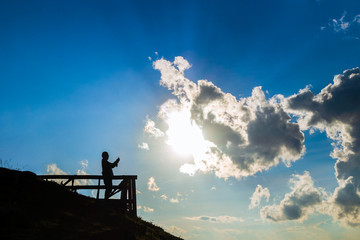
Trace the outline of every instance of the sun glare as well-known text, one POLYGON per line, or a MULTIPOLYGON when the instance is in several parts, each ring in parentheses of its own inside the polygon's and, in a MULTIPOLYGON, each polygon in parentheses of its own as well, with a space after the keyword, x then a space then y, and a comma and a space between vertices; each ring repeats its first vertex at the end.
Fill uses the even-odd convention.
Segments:
POLYGON ((167 122, 169 127, 168 131, 166 133, 168 137, 167 143, 178 153, 182 155, 191 155, 195 156, 199 155, 203 153, 206 146, 206 141, 205 141, 201 130, 196 124, 196 123, 191 121, 190 117, 190 113, 187 111, 183 111, 181 112, 175 112, 171 113, 167 122))

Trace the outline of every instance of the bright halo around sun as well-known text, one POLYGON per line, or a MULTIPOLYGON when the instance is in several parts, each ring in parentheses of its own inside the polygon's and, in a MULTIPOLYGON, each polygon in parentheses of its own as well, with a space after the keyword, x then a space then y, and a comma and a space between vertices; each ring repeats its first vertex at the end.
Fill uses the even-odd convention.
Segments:
POLYGON ((206 142, 203 136, 201 129, 197 126, 195 122, 191 120, 189 111, 182 111, 180 112, 174 112, 170 114, 167 123, 169 127, 166 133, 168 137, 167 143, 178 153, 182 155, 189 155, 198 156, 204 153, 206 146, 206 142))

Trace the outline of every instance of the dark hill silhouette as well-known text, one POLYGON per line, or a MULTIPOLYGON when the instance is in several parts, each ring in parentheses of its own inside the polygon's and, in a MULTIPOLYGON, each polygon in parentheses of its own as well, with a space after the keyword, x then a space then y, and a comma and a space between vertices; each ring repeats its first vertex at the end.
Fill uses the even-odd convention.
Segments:
POLYGON ((3 239, 73 239, 103 239, 110 240, 114 239, 139 240, 151 239, 178 240, 182 239, 169 234, 159 227, 158 227, 137 217, 126 216, 106 202, 102 202, 70 191, 54 182, 49 182, 43 181, 32 172, 23 172, 4 168, 0 168, 0 218, 2 223, 0 225, 0 238, 3 239))

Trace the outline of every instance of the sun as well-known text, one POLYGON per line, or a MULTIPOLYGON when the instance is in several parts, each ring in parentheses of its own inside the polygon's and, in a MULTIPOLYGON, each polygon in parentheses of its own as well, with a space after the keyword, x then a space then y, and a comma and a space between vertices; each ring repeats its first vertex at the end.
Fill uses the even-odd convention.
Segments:
POLYGON ((206 142, 204 138, 201 130, 199 126, 197 126, 195 122, 191 120, 190 116, 190 112, 184 110, 180 112, 174 112, 170 114, 168 119, 167 123, 169 127, 166 133, 168 137, 167 144, 171 146, 176 152, 182 155, 190 155, 197 156, 203 153, 206 146, 206 142))

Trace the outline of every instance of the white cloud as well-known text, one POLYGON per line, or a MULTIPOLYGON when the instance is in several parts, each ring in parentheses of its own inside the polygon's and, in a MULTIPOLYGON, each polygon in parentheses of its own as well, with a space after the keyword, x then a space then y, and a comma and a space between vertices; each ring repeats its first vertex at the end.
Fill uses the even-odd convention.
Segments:
POLYGON ((314 212, 315 208, 323 209, 321 205, 325 204, 326 194, 322 189, 314 187, 313 181, 309 173, 310 172, 305 171, 303 175, 299 175, 295 174, 290 180, 291 186, 291 192, 286 194, 284 198, 279 205, 268 205, 262 208, 260 212, 263 219, 271 220, 275 222, 283 221, 288 220, 295 220, 302 221, 307 219, 309 213, 314 212))
POLYGON ((190 217, 185 217, 185 219, 195 221, 204 221, 214 223, 228 223, 239 222, 243 222, 244 220, 242 218, 230 216, 219 216, 215 217, 204 215, 200 216, 190 217))
POLYGON ((147 182, 148 186, 148 190, 153 191, 159 191, 160 189, 157 185, 155 181, 154 177, 150 177, 148 183, 147 182))
POLYGON ((172 226, 166 227, 166 226, 163 228, 167 229, 165 230, 176 236, 181 236, 185 234, 186 233, 188 232, 182 228, 176 226, 172 226))
POLYGON ((160 197, 164 200, 167 200, 169 198, 164 194, 163 193, 160 197))
POLYGON ((336 19, 332 19, 332 24, 331 24, 334 30, 334 31, 338 32, 341 31, 345 31, 349 28, 350 24, 350 22, 348 22, 344 21, 344 19, 347 13, 346 14, 346 10, 341 17, 342 18, 336 19))
POLYGON ((251 199, 251 204, 250 202, 249 209, 251 209, 257 207, 259 207, 261 202, 262 198, 265 198, 268 203, 270 197, 270 193, 268 188, 264 188, 260 185, 257 185, 257 186, 253 194, 250 199, 251 199))
MULTIPOLYGON (((48 164, 46 170, 49 175, 69 175, 69 173, 67 173, 59 168, 56 163, 52 163, 54 164, 48 164)), ((85 170, 88 166, 88 160, 83 160, 79 162, 81 165, 81 169, 78 169, 76 172, 77 175, 88 175, 88 174, 85 170)), ((83 179, 79 179, 74 181, 74 185, 85 185, 92 184, 92 180, 83 179)), ((56 179, 54 181, 60 184, 65 180, 63 179, 56 179)))
POLYGON ((58 165, 54 163, 52 164, 47 165, 47 169, 46 170, 49 175, 67 175, 67 173, 62 170, 56 166, 58 165))
POLYGON ((164 133, 159 129, 155 127, 155 122, 150 119, 147 116, 147 120, 144 128, 144 131, 150 135, 151 136, 157 138, 164 136, 164 133))
MULTIPOLYGON (((85 170, 88 166, 88 160, 85 159, 85 160, 80 161, 81 167, 81 169, 77 170, 77 175, 88 175, 88 174, 85 170)), ((82 185, 92 184, 93 182, 92 180, 84 179, 78 179, 80 180, 76 180, 77 184, 82 185)))
POLYGON ((84 159, 85 160, 80 161, 80 163, 82 167, 82 169, 84 169, 88 167, 88 160, 84 159))
POLYGON ((176 198, 170 198, 170 202, 173 203, 179 203, 179 200, 176 198))
POLYGON ((138 148, 145 150, 149 150, 149 148, 148 143, 144 142, 140 144, 138 144, 138 148))
POLYGON ((149 207, 143 206, 143 211, 146 212, 154 212, 154 209, 149 207))
POLYGON ((233 95, 226 93, 209 81, 201 80, 195 83, 184 77, 184 71, 191 66, 183 57, 176 57, 173 62, 161 59, 154 62, 154 68, 161 72, 161 85, 168 88, 177 99, 168 100, 161 106, 158 116, 168 124, 168 130, 165 135, 169 140, 176 139, 176 141, 168 141, 173 147, 190 152, 193 158, 193 163, 186 163, 180 168, 181 172, 193 175, 197 172, 214 172, 217 177, 226 178, 233 177, 237 178, 246 177, 270 168, 282 162, 288 166, 294 161, 298 160, 305 153, 304 136, 297 123, 290 122, 290 116, 286 113, 281 105, 274 99, 267 100, 260 86, 253 89, 252 96, 238 100, 233 95), (174 121, 172 116, 178 116, 174 119, 184 119, 181 121, 174 121), (177 124, 176 131, 169 131, 177 124))
POLYGON ((346 21, 345 19, 347 16, 347 12, 345 11, 342 16, 338 19, 332 19, 332 21, 328 24, 334 32, 338 33, 342 33, 346 36, 350 38, 354 38, 359 39, 360 35, 360 14, 354 16, 347 19, 346 21))
POLYGON ((154 209, 149 207, 145 206, 138 205, 137 208, 138 210, 142 210, 141 209, 145 212, 154 212, 154 209))

